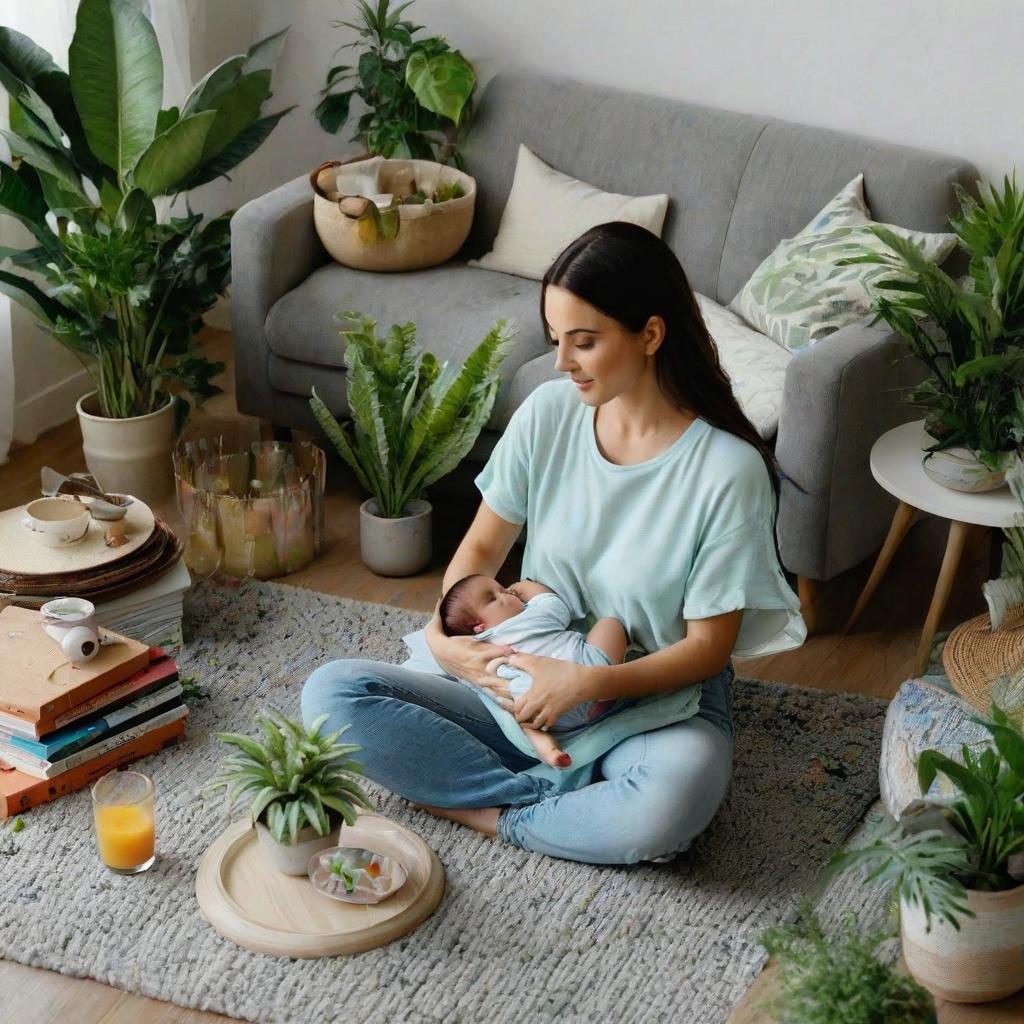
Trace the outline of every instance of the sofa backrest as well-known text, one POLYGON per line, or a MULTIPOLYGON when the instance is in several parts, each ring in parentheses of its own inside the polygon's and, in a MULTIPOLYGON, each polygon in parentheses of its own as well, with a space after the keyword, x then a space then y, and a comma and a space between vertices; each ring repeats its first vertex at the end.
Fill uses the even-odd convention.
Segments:
POLYGON ((972 188, 978 172, 965 160, 844 133, 516 70, 494 77, 483 92, 463 149, 468 169, 478 180, 477 210, 467 251, 475 256, 490 249, 512 184, 518 146, 523 143, 554 168, 608 191, 637 195, 666 192, 671 198, 663 236, 680 258, 694 289, 727 304, 779 239, 793 236, 850 180, 863 171, 868 204, 875 219, 921 230, 942 231, 955 206, 953 182, 972 188))

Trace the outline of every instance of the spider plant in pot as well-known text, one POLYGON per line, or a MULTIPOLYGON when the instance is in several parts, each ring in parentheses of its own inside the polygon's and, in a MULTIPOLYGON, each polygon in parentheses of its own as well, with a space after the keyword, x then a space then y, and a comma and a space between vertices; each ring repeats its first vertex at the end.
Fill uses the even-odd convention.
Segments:
POLYGON ((323 736, 320 731, 328 716, 319 716, 307 729, 272 707, 266 713, 255 716, 264 736, 262 740, 231 733, 217 733, 218 739, 239 751, 223 760, 216 776, 201 792, 204 797, 224 789, 229 811, 239 803, 247 804, 260 844, 270 865, 289 875, 306 875, 309 858, 315 853, 337 844, 337 835, 342 823, 354 825, 359 807, 369 807, 366 796, 357 781, 362 767, 348 756, 361 748, 356 745, 337 742, 347 726, 323 736))
POLYGON ((216 67, 193 88, 181 107, 162 109, 163 61, 155 30, 139 5, 126 0, 80 0, 66 71, 25 35, 0 26, 0 80, 10 99, 10 130, 3 131, 12 161, 0 164, 0 211, 18 220, 35 238, 31 248, 0 250, 11 269, 0 270, 0 291, 27 308, 48 332, 80 358, 96 387, 78 403, 86 461, 105 491, 128 492, 152 501, 170 489, 172 439, 191 398, 198 401, 216 391, 210 379, 224 367, 207 360, 194 341, 203 317, 227 287, 230 271, 229 214, 206 220, 198 213, 170 216, 171 199, 226 174, 256 150, 287 110, 264 115, 274 65, 285 36, 280 32, 216 67))
POLYGON ((963 745, 961 763, 936 750, 923 751, 918 762, 918 780, 924 799, 915 801, 904 810, 894 831, 871 845, 839 853, 830 866, 830 873, 853 867, 863 870, 868 881, 890 882, 899 900, 903 952, 910 973, 935 995, 954 1002, 983 1002, 1001 999, 1024 987, 1024 767, 1024 735, 1019 724, 994 704, 990 719, 975 718, 993 737, 980 751, 963 745))
POLYGON ((499 320, 457 370, 440 364, 432 353, 417 351, 415 324, 396 325, 381 339, 374 318, 343 312, 339 317, 353 326, 341 332, 346 340, 347 394, 352 429, 341 426, 314 391, 310 404, 317 421, 364 488, 372 495, 360 508, 360 539, 362 560, 373 572, 386 576, 405 576, 417 573, 429 563, 431 555, 431 505, 423 496, 426 488, 455 469, 470 450, 490 416, 500 384, 499 367, 505 357, 509 338, 504 321, 499 320))
POLYGON ((938 483, 956 490, 981 491, 1001 487, 1014 453, 1020 451, 1018 395, 1024 380, 1024 196, 1014 176, 1005 178, 1001 192, 995 185, 978 183, 980 201, 955 184, 960 210, 949 223, 969 261, 967 275, 959 281, 923 258, 919 250, 880 224, 870 228, 893 252, 868 252, 842 262, 880 264, 893 271, 893 276, 877 283, 876 315, 904 338, 911 353, 924 363, 931 373, 922 383, 908 390, 907 399, 925 412, 925 429, 934 440, 922 464, 927 474, 938 483))

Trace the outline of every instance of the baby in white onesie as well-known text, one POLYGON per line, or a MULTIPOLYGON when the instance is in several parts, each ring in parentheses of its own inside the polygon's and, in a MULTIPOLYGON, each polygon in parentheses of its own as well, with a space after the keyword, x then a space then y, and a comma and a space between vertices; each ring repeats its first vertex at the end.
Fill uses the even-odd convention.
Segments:
MULTIPOLYGON (((571 618, 570 610, 557 595, 544 585, 528 580, 518 582, 507 588, 491 578, 478 574, 465 577, 454 584, 443 597, 439 611, 443 627, 448 635, 469 635, 490 643, 513 646, 518 651, 571 661, 583 665, 621 664, 627 647, 627 634, 622 624, 612 617, 599 620, 586 636, 568 628, 571 618)), ((554 733, 576 730, 606 715, 617 702, 606 700, 585 702, 564 713, 551 728, 554 733)), ((572 761, 549 733, 529 727, 521 727, 540 759, 554 767, 569 768, 572 761)), ((515 697, 527 692, 533 681, 528 674, 509 665, 501 665, 498 675, 509 680, 508 690, 515 697)), ((489 695, 482 694, 487 702, 500 709, 489 695)))

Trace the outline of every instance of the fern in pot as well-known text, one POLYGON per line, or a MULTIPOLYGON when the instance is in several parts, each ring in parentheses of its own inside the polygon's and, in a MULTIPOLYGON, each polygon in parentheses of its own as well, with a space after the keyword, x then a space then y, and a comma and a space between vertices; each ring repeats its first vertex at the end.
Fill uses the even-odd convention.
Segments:
POLYGON ((342 458, 353 470, 360 484, 373 496, 360 507, 361 558, 371 570, 384 576, 406 576, 419 572, 431 558, 431 505, 424 497, 425 489, 455 469, 472 447, 491 414, 500 384, 499 367, 506 355, 509 336, 504 322, 499 320, 458 369, 439 364, 435 356, 417 349, 415 324, 394 325, 383 338, 379 336, 375 319, 355 313, 342 313, 341 319, 353 325, 342 333, 346 340, 347 394, 352 427, 341 426, 314 390, 310 403, 316 419, 342 458))
POLYGON ((203 316, 227 287, 230 271, 228 214, 205 221, 201 214, 168 215, 169 200, 226 174, 258 148, 287 110, 264 115, 273 69, 285 35, 279 32, 217 66, 194 87, 181 106, 162 109, 163 61, 155 30, 138 5, 126 0, 80 0, 66 72, 27 36, 0 26, 0 78, 10 101, 10 131, 4 131, 12 162, 0 164, 0 211, 18 220, 35 238, 31 248, 1 251, 0 290, 29 310, 46 330, 81 359, 96 388, 78 404, 87 464, 104 488, 154 500, 170 489, 172 441, 189 399, 198 401, 215 391, 210 379, 224 367, 205 358, 194 340, 203 316))
POLYGON ((976 719, 993 737, 980 751, 964 745, 960 762, 937 750, 923 750, 918 762, 918 780, 924 799, 915 801, 904 810, 894 832, 874 843, 838 854, 829 868, 833 872, 858 867, 870 881, 890 883, 899 899, 903 951, 909 970, 917 980, 937 996, 956 1002, 981 1002, 1001 999, 1024 987, 1024 773, 1024 736, 1019 723, 994 704, 989 719, 976 719), (952 796, 930 793, 939 775, 952 796))
POLYGON ((369 807, 366 796, 357 781, 362 767, 348 756, 361 748, 337 741, 348 725, 325 736, 320 733, 328 715, 315 718, 308 730, 273 708, 255 718, 263 733, 263 740, 232 733, 217 733, 218 739, 239 751, 223 760, 216 776, 201 792, 204 797, 224 789, 229 810, 240 803, 247 805, 261 846, 270 864, 286 874, 305 875, 310 856, 337 844, 340 825, 355 823, 359 807, 369 807))

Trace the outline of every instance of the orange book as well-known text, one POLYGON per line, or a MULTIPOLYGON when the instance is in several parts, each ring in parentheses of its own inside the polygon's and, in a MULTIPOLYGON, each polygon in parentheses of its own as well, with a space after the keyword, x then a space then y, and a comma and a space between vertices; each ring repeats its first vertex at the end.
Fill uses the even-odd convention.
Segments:
POLYGON ((180 719, 158 728, 126 744, 51 779, 39 779, 15 770, 0 770, 0 818, 9 817, 87 786, 112 770, 117 769, 177 742, 185 734, 185 719, 180 719))
POLYGON ((55 717, 146 667, 149 662, 149 646, 105 630, 117 643, 102 646, 93 660, 76 667, 69 662, 58 643, 43 631, 43 616, 39 612, 9 605, 0 611, 0 711, 33 724, 43 719, 55 717))

